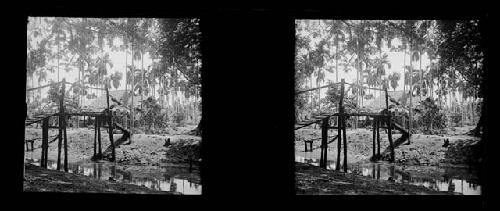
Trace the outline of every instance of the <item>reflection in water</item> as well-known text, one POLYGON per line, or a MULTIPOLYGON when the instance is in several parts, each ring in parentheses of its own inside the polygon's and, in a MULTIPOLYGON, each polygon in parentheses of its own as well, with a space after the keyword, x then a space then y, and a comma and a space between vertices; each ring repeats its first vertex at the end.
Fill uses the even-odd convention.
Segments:
MULTIPOLYGON (((461 193, 465 195, 481 195, 481 186, 476 183, 462 179, 449 178, 446 174, 446 168, 440 168, 436 167, 435 171, 441 173, 442 176, 437 178, 421 177, 412 176, 409 172, 405 171, 405 166, 398 166, 394 164, 382 163, 357 163, 348 165, 348 172, 380 180, 384 180, 415 185, 423 186, 434 190, 461 193)), ((306 163, 319 166, 319 159, 314 159, 313 155, 309 154, 310 158, 300 156, 296 156, 296 162, 306 163)), ((327 170, 335 170, 336 163, 332 159, 327 162, 327 170)), ((466 170, 462 170, 462 174, 467 174, 466 170)), ((412 167, 416 169, 420 167, 412 167)), ((458 169, 453 171, 459 171, 458 169)))
MULTIPOLYGON (((116 165, 109 163, 99 163, 91 162, 93 163, 77 164, 68 163, 68 172, 87 176, 102 180, 107 180, 111 177, 118 182, 120 182, 142 186, 152 189, 161 191, 178 192, 187 195, 201 195, 201 185, 195 182, 184 179, 175 178, 168 174, 165 169, 158 167, 158 171, 163 173, 163 177, 161 179, 142 177, 136 177, 129 171, 120 170, 116 165)), ((47 169, 57 170, 57 162, 49 160, 47 169)), ((27 162, 40 166, 39 159, 27 159, 27 162)))

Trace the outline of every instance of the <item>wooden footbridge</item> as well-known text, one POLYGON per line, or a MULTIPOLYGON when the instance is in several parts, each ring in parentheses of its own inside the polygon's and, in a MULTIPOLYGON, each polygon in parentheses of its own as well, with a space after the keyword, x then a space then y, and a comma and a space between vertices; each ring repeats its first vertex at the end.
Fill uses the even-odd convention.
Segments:
POLYGON ((314 115, 311 119, 295 123, 295 131, 313 124, 320 124, 322 132, 319 139, 304 140, 305 147, 305 151, 307 151, 307 145, 310 144, 310 149, 312 152, 312 142, 315 140, 321 140, 320 167, 325 168, 327 167, 327 153, 328 145, 336 140, 337 140, 337 151, 336 170, 340 170, 340 163, 342 147, 342 141, 343 143, 343 168, 344 172, 347 172, 347 158, 346 119, 352 116, 365 116, 373 119, 373 140, 372 144, 373 153, 372 160, 376 160, 381 158, 380 149, 380 128, 388 129, 387 130, 390 154, 390 161, 394 163, 395 157, 394 150, 395 146, 393 142, 392 133, 393 129, 399 130, 403 135, 398 141, 400 145, 410 134, 402 127, 394 122, 389 108, 389 100, 387 88, 381 89, 366 87, 362 87, 364 88, 384 91, 386 108, 381 113, 368 113, 364 112, 356 113, 349 113, 345 112, 343 101, 344 97, 344 88, 346 83, 343 78, 340 83, 335 83, 319 87, 297 92, 296 95, 319 89, 340 85, 340 99, 337 113, 322 113, 314 115), (328 135, 328 129, 333 129, 337 130, 337 135, 330 137, 328 135), (337 120, 337 125, 333 127, 330 123, 330 119, 335 116, 337 120))
MULTIPOLYGON (((109 100, 110 99, 108 86, 102 88, 86 87, 91 89, 104 90, 106 93, 107 105, 107 109, 101 112, 68 112, 65 110, 64 101, 65 88, 66 84, 72 84, 63 80, 63 81, 50 84, 35 88, 27 89, 27 92, 32 91, 51 86, 60 85, 59 104, 59 111, 56 113, 46 113, 38 114, 31 118, 26 118, 25 122, 25 126, 41 122, 42 126, 42 140, 41 167, 47 168, 48 158, 48 154, 49 138, 48 134, 49 128, 59 128, 59 133, 53 141, 57 138, 58 140, 58 149, 57 170, 60 170, 61 166, 61 152, 64 148, 64 171, 68 172, 68 158, 67 129, 67 124, 66 120, 71 116, 81 116, 94 117, 95 134, 94 139, 94 154, 93 158, 103 158, 101 143, 101 128, 107 128, 108 130, 111 150, 111 161, 115 161, 115 145, 113 139, 113 127, 118 124, 113 124, 113 115, 110 109, 109 100), (49 120, 53 117, 58 117, 57 126, 49 126, 49 120), (103 125, 107 122, 107 127, 103 125)), ((119 128, 124 129, 118 125, 119 128)))

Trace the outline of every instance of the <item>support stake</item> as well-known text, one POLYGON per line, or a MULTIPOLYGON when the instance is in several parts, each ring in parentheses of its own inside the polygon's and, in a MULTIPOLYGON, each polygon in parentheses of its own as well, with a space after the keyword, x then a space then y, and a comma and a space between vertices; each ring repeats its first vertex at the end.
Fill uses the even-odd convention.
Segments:
POLYGON ((41 167, 42 167, 46 168, 47 166, 46 154, 48 153, 48 147, 47 149, 48 143, 48 128, 49 118, 45 118, 42 123, 42 146, 41 163, 41 167))
POLYGON ((340 97, 338 110, 339 112, 339 116, 337 117, 338 121, 338 133, 339 139, 338 137, 337 152, 338 153, 337 155, 336 170, 340 170, 340 164, 342 139, 342 128, 346 127, 345 126, 345 122, 343 121, 344 115, 343 117, 344 112, 343 105, 344 92, 344 88, 345 80, 343 79, 341 79, 341 84, 340 97))
POLYGON ((99 157, 102 156, 101 138, 101 122, 102 118, 99 116, 98 115, 97 119, 98 139, 98 155, 99 157))
POLYGON ((391 114, 388 105, 388 95, 387 86, 385 89, 386 100, 387 116, 387 122, 388 134, 388 138, 391 150, 391 157, 390 161, 393 162, 394 162, 395 157, 394 153, 394 149, 392 137, 392 130, 391 114))
MULTIPOLYGON (((98 131, 97 125, 97 121, 94 121, 95 134, 94 135, 94 152, 93 156, 95 157, 97 152, 97 129, 98 131)), ((97 117, 94 119, 97 120, 97 117)))
POLYGON ((106 88, 106 92, 107 108, 108 120, 109 138, 112 149, 112 161, 115 161, 115 147, 113 139, 113 122, 112 113, 110 109, 109 102, 109 89, 107 83, 105 87, 106 88))
POLYGON ((376 155, 376 118, 374 115, 373 120, 373 140, 372 149, 373 153, 372 158, 374 159, 376 155))
POLYGON ((347 172, 347 149, 346 132, 346 116, 344 116, 342 117, 343 121, 343 133, 344 155, 343 166, 344 172, 347 172))
POLYGON ((377 122, 376 120, 377 130, 376 128, 377 132, 377 160, 380 156, 380 130, 381 122, 379 117, 376 118, 377 122))
POLYGON ((65 118, 64 122, 64 126, 63 130, 64 136, 64 168, 65 172, 68 172, 68 152, 67 135, 67 127, 66 129, 67 123, 65 118))
POLYGON ((328 145, 327 147, 328 137, 329 118, 330 117, 327 117, 322 120, 322 145, 321 143, 322 148, 323 166, 322 166, 325 170, 327 167, 327 153, 328 145))

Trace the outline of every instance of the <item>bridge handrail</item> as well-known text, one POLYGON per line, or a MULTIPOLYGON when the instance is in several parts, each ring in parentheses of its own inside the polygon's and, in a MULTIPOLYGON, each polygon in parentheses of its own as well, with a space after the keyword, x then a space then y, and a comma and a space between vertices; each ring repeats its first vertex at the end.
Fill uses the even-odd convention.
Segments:
MULTIPOLYGON (((71 85, 72 85, 74 84, 69 82, 63 81, 59 81, 61 82, 55 82, 48 84, 33 88, 26 89, 26 92, 32 91, 48 87, 54 85, 63 83, 71 85)), ((95 89, 97 90, 101 90, 105 91, 107 89, 103 88, 93 87, 89 86, 85 86, 85 88, 95 89)))
MULTIPOLYGON (((341 82, 337 82, 339 83, 333 83, 326 85, 318 87, 308 89, 299 91, 297 91, 295 95, 303 94, 303 93, 316 90, 325 88, 335 86, 341 84, 341 82)), ((346 84, 353 86, 358 86, 363 88, 366 89, 376 90, 381 91, 385 91, 385 89, 370 87, 368 87, 361 85, 351 83, 343 82, 346 84)))
POLYGON ((26 89, 26 92, 37 90, 43 88, 57 84, 63 83, 62 82, 62 81, 60 82, 56 82, 48 84, 38 87, 26 89))

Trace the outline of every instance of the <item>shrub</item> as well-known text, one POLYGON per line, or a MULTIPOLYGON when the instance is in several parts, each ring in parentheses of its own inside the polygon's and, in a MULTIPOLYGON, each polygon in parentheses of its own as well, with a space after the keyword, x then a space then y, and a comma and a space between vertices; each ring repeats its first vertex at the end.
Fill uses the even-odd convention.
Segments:
POLYGON ((445 115, 440 109, 433 99, 429 98, 428 98, 423 101, 420 102, 418 112, 418 121, 422 123, 421 127, 424 127, 422 128, 424 132, 425 133, 431 133, 435 129, 442 129, 446 127, 446 117, 445 115))
POLYGON ((156 100, 151 97, 148 98, 148 99, 143 102, 143 112, 142 110, 143 115, 142 117, 149 131, 150 130, 152 126, 154 130, 155 127, 163 127, 164 119, 163 120, 163 115, 161 115, 161 107, 157 102, 156 100))
POLYGON ((182 113, 176 113, 176 115, 175 113, 173 117, 175 124, 176 122, 177 126, 181 126, 183 125, 183 121, 185 118, 184 114, 182 113))

